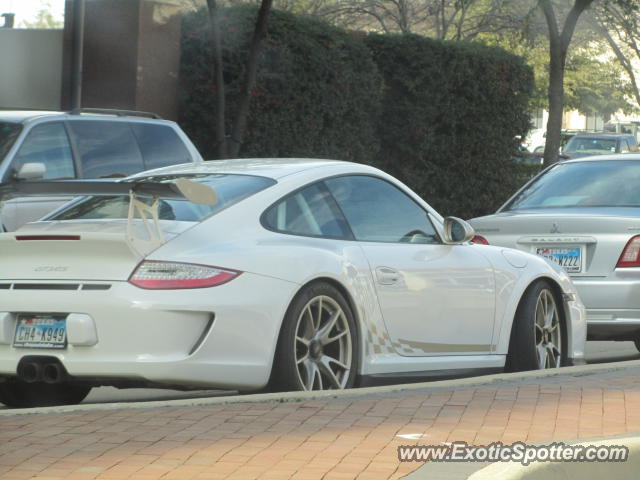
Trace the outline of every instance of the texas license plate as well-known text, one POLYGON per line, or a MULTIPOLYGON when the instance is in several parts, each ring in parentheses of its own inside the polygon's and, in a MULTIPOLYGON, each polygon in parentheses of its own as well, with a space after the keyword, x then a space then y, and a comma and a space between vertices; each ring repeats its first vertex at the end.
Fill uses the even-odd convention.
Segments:
POLYGON ((33 348, 64 349, 67 343, 66 328, 66 324, 65 317, 50 315, 29 315, 19 314, 17 317, 17 323, 13 343, 13 347, 24 348, 33 348))
POLYGON ((536 249, 536 253, 556 263, 565 269, 569 273, 580 273, 582 269, 582 251, 581 247, 573 246, 568 247, 539 247, 536 249))

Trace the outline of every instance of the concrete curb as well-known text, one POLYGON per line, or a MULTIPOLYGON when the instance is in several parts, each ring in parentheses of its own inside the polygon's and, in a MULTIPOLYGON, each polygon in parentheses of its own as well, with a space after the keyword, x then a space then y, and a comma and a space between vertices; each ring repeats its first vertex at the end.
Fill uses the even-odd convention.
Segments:
POLYGON ((451 390, 487 386, 499 387, 535 383, 538 379, 553 382, 573 378, 623 372, 630 374, 640 374, 640 359, 631 361, 567 367, 552 370, 505 373, 460 379, 374 387, 369 387, 340 391, 298 392, 288 392, 225 396, 219 397, 128 403, 108 403, 37 408, 0 410, 0 416, 58 414, 80 412, 109 411, 124 409, 173 408, 204 406, 220 406, 232 404, 255 403, 289 403, 338 399, 357 399, 369 395, 377 396, 407 392, 411 393, 421 391, 426 394, 451 390))

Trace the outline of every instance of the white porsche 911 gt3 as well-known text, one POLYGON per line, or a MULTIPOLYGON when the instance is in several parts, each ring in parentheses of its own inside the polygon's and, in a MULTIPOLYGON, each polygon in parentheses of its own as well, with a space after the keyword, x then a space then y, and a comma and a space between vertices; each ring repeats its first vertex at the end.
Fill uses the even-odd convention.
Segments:
POLYGON ((300 159, 247 159, 168 167, 118 181, 24 183, 20 194, 73 194, 82 195, 43 220, 0 236, 0 400, 11 407, 79 403, 93 386, 193 388, 206 387, 249 391, 267 388, 289 390, 339 389, 381 381, 462 375, 493 371, 550 368, 584 361, 585 310, 565 271, 542 258, 512 249, 470 244, 474 231, 462 219, 444 218, 399 181, 375 168, 348 162, 300 159))

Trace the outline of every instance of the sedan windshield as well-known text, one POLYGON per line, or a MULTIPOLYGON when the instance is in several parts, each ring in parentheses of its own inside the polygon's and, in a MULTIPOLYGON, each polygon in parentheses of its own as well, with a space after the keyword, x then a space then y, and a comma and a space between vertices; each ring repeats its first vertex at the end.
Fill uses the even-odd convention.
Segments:
POLYGON ((572 137, 563 150, 563 153, 572 154, 587 154, 591 155, 598 154, 604 154, 616 152, 616 139, 598 138, 572 137))
MULTIPOLYGON (((188 178, 202 183, 212 188, 216 192, 217 202, 213 205, 202 205, 193 203, 186 200, 166 199, 161 199, 158 210, 160 220, 190 221, 198 222, 276 183, 273 179, 247 175, 208 174, 204 175, 184 175, 178 176, 172 175, 145 177, 135 181, 170 182, 180 178, 188 178)), ((123 219, 128 217, 129 196, 92 196, 82 198, 62 211, 54 214, 46 220, 112 219, 123 219)), ((144 197, 139 199, 149 204, 153 199, 144 197)))
POLYGON ((19 134, 21 130, 21 126, 20 124, 5 122, 0 122, 0 160, 5 156, 13 144, 15 140, 19 134))
POLYGON ((640 162, 621 160, 619 161, 595 161, 573 162, 556 165, 536 179, 523 190, 504 207, 501 211, 537 208, 580 207, 640 207, 640 191, 637 187, 640 183, 640 162))

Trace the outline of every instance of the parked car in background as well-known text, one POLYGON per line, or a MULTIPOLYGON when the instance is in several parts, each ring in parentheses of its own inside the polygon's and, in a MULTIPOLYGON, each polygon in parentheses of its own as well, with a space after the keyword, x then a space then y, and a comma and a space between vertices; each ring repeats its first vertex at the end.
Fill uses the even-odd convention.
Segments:
POLYGON ((338 389, 396 379, 464 375, 491 371, 553 368, 583 361, 585 333, 584 308, 565 271, 539 257, 509 249, 470 244, 474 231, 464 220, 442 217, 401 182, 377 169, 361 164, 326 160, 248 159, 164 168, 123 181, 40 185, 40 192, 63 187, 85 195, 41 221, 29 224, 16 232, 0 234, 0 306, 0 402, 21 406, 79 402, 94 385, 206 387, 249 391, 259 389, 298 390, 338 389), (144 217, 132 214, 129 203, 150 213, 144 217))
MULTIPOLYGON (((524 144, 531 153, 544 153, 546 142, 546 130, 542 129, 536 129, 528 136, 524 144)), ((584 131, 577 130, 569 130, 563 129, 561 132, 560 152, 563 152, 566 145, 572 137, 584 131)))
POLYGON ((33 198, 18 198, 14 196, 15 186, 21 182, 61 179, 81 179, 123 177, 145 170, 181 163, 201 162, 202 158, 193 144, 176 123, 160 119, 157 115, 141 112, 98 109, 80 109, 69 112, 14 110, 0 110, 0 198, 3 202, 0 212, 0 223, 5 230, 14 230, 24 223, 37 219, 64 203, 64 199, 47 197, 33 198))
POLYGON ((577 158, 595 155, 602 155, 616 153, 629 153, 638 151, 638 142, 635 136, 630 134, 589 133, 591 134, 579 134, 572 137, 567 143, 561 152, 568 158, 577 158))
POLYGON ((536 153, 543 152, 546 139, 546 130, 542 128, 531 130, 524 140, 523 145, 529 152, 536 153))
POLYGON ((516 147, 516 151, 511 155, 511 161, 515 163, 520 163, 532 165, 543 166, 544 160, 542 154, 529 152, 526 148, 522 143, 518 143, 516 147))
POLYGON ((478 235, 475 241, 494 245, 516 248, 522 251, 540 255, 562 266, 571 277, 587 309, 588 338, 594 340, 633 340, 640 350, 640 154, 617 154, 565 161, 552 165, 524 186, 494 214, 470 220, 478 235))

